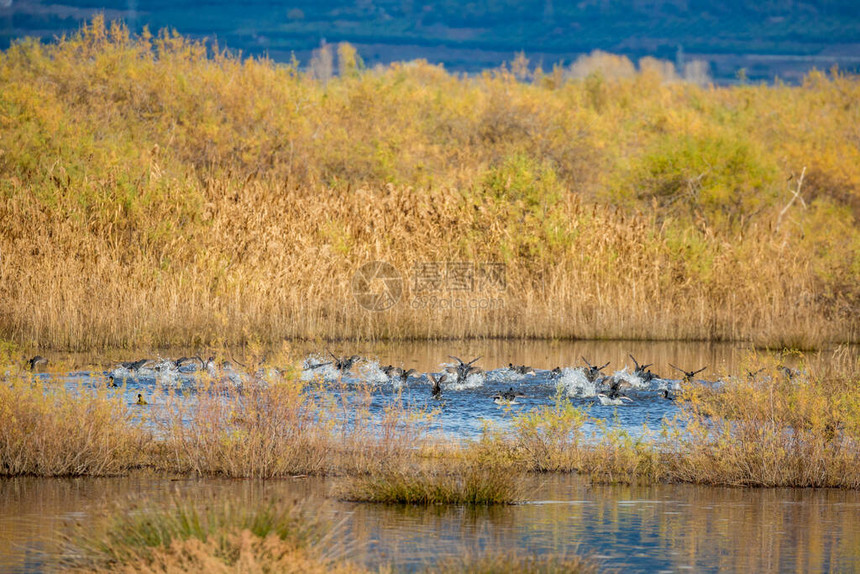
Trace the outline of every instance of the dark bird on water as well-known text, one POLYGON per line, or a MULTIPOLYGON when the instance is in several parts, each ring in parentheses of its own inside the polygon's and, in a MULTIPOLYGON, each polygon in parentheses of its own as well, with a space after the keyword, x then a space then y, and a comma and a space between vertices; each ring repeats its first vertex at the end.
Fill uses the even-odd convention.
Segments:
POLYGON ((48 364, 48 359, 40 355, 36 355, 28 360, 27 362, 29 370, 34 371, 40 368, 45 368, 48 364))
POLYGON ((623 396, 622 387, 626 389, 630 387, 629 383, 620 378, 618 379, 611 377, 606 377, 601 383, 605 383, 608 379, 609 383, 608 391, 604 394, 611 399, 617 399, 623 396))
POLYGON ((138 371, 143 368, 150 368, 155 365, 155 361, 148 359, 141 359, 136 361, 121 362, 120 365, 128 370, 133 371, 138 371))
POLYGON ((390 365, 380 368, 384 374, 390 378, 398 378, 402 380, 400 381, 406 382, 409 376, 417 372, 416 369, 403 370, 403 368, 390 365))
POLYGON ((456 379, 458 383, 464 382, 470 374, 478 374, 483 372, 483 370, 472 365, 481 358, 480 356, 468 362, 463 361, 457 357, 453 356, 448 356, 457 361, 458 365, 447 367, 445 370, 450 373, 456 375, 456 379))
POLYGON ((431 390, 433 399, 437 399, 441 397, 442 390, 441 383, 444 377, 443 375, 436 375, 432 373, 429 373, 428 376, 432 384, 432 388, 431 390))
POLYGON ((509 363, 509 369, 515 373, 521 375, 534 375, 535 371, 532 367, 524 365, 514 365, 511 363, 509 363))
POLYGON ((355 363, 361 359, 361 357, 357 355, 353 355, 349 357, 339 357, 335 355, 330 351, 329 352, 333 359, 332 363, 338 371, 342 374, 346 374, 352 367, 355 363))
POLYGON ((610 361, 599 367, 590 364, 588 360, 583 357, 581 357, 588 367, 585 371, 585 375, 589 382, 593 382, 599 378, 603 374, 600 372, 610 364, 610 361))
POLYGON ((525 396, 524 394, 518 391, 514 391, 512 387, 509 390, 493 396, 492 398, 496 404, 516 404, 516 398, 525 396))
POLYGON ((651 364, 640 365, 631 353, 627 355, 633 360, 635 368, 633 374, 641 378, 644 382, 648 382, 658 377, 647 368, 653 365, 651 364))
POLYGON ((628 397, 623 395, 619 395, 615 397, 611 397, 603 393, 598 393, 597 397, 601 405, 608 406, 616 406, 623 405, 625 401, 630 402, 634 402, 628 397))

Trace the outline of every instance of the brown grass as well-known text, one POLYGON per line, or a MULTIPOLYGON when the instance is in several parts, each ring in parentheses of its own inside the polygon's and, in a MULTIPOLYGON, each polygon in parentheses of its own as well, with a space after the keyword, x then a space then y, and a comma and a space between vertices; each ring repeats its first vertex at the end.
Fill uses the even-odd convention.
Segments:
POLYGON ((148 464, 148 449, 152 438, 133 419, 130 409, 120 399, 109 397, 103 390, 94 394, 82 387, 74 391, 46 388, 23 377, 23 379, 3 380, 0 384, 0 476, 36 475, 41 476, 99 476, 120 474, 135 466, 148 464))
POLYGON ((668 473, 674 480, 738 486, 860 487, 860 394, 858 390, 858 366, 856 357, 846 361, 851 369, 819 373, 796 373, 790 377, 772 361, 755 375, 729 379, 718 389, 693 387, 684 394, 685 408, 679 422, 685 425, 685 431, 675 437, 666 459, 668 473))
POLYGON ((240 572, 250 574, 281 572, 291 574, 324 574, 328 573, 345 574, 369 572, 351 563, 334 563, 316 558, 305 550, 296 548, 272 536, 263 539, 253 536, 248 530, 237 533, 225 536, 224 546, 211 541, 205 542, 195 539, 173 542, 168 546, 154 550, 148 560, 110 566, 103 569, 95 568, 91 571, 156 574, 209 572, 214 574, 240 572))
POLYGON ((114 509, 110 518, 92 521, 85 531, 82 527, 66 536, 64 566, 87 571, 154 572, 337 572, 344 573, 365 571, 345 561, 343 539, 337 525, 327 523, 315 514, 318 509, 311 509, 295 501, 284 500, 244 501, 240 507, 228 500, 200 501, 180 498, 172 501, 170 507, 114 509))
POLYGON ((332 491, 333 496, 345 500, 363 502, 430 505, 435 504, 465 504, 474 505, 511 504, 522 501, 523 491, 520 485, 520 478, 513 467, 494 464, 457 464, 451 470, 444 468, 449 465, 437 461, 433 468, 420 468, 378 469, 370 474, 350 477, 341 481, 332 491))
POLYGON ((481 439, 469 448, 468 456, 485 464, 505 464, 522 472, 577 472, 589 475, 593 481, 612 483, 651 482, 669 478, 659 450, 654 443, 654 437, 647 436, 635 438, 625 431, 608 425, 603 420, 590 417, 586 411, 575 407, 559 394, 553 405, 538 407, 513 417, 511 431, 503 432, 496 429, 487 429, 481 439), (587 434, 582 428, 587 421, 598 429, 587 434))
POLYGON ((810 348, 832 341, 857 341, 860 244, 856 132, 860 85, 854 77, 811 74, 804 87, 762 86, 714 89, 664 83, 648 72, 627 78, 523 84, 505 70, 460 79, 425 63, 399 64, 321 82, 293 67, 208 53, 203 46, 169 34, 131 38, 123 27, 96 20, 78 35, 47 46, 27 41, 0 54, 0 337, 39 348, 92 349, 308 338, 587 337, 735 340, 810 348), (506 290, 462 293, 467 300, 502 299, 493 309, 415 309, 414 265, 429 261, 500 262, 506 264, 506 290), (404 298, 388 312, 368 313, 351 297, 351 278, 360 265, 377 259, 392 263, 404 277, 404 298), (807 170, 800 202, 779 218, 804 165, 807 170))
POLYGON ((200 393, 191 407, 183 399, 168 399, 154 416, 163 426, 164 441, 159 443, 155 463, 159 468, 172 472, 264 478, 311 474, 367 473, 389 465, 396 466, 412 458, 414 453, 430 441, 425 432, 428 414, 407 408, 395 401, 386 410, 376 429, 371 422, 369 410, 370 389, 344 394, 342 401, 334 400, 329 392, 289 379, 274 378, 268 388, 252 387, 240 391, 214 388, 200 393))
POLYGON ((161 397, 143 411, 150 428, 136 421, 123 399, 108 396, 104 389, 65 389, 33 384, 27 375, 7 376, 0 388, 0 475, 114 475, 139 466, 170 473, 269 478, 301 474, 349 476, 339 495, 350 499, 418 503, 451 502, 482 504, 518 501, 518 472, 580 472, 602 482, 677 481, 740 486, 796 486, 860 488, 860 366, 851 348, 845 348, 824 368, 806 366, 788 376, 775 359, 755 358, 749 375, 722 378, 717 385, 686 384, 678 397, 681 413, 656 436, 633 437, 624 430, 592 419, 560 396, 554 404, 514 416, 510 430, 487 429, 479 440, 461 444, 426 432, 433 415, 393 400, 380 419, 371 422, 369 388, 342 393, 343 400, 290 378, 274 378, 265 386, 247 385, 241 393, 218 386, 200 390, 195 400, 161 397), (582 431, 586 421, 599 429, 592 435, 582 431))

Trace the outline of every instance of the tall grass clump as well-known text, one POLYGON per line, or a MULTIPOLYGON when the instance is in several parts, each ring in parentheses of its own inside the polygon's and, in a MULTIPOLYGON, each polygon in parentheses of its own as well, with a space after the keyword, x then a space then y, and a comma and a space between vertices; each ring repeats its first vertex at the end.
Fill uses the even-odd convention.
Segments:
POLYGON ((360 389, 341 393, 339 398, 324 388, 287 377, 276 376, 266 384, 230 389, 214 384, 199 391, 194 402, 170 397, 154 416, 162 427, 164 439, 157 447, 156 466, 174 472, 191 472, 203 475, 264 478, 311 474, 365 473, 412 458, 428 440, 424 431, 429 420, 426 414, 412 409, 395 400, 387 406, 378 420, 372 420, 369 410, 370 389, 360 389))
POLYGON ((503 461, 522 472, 578 472, 600 482, 650 482, 664 478, 660 453, 651 437, 646 434, 638 438, 612 424, 589 416, 587 410, 575 407, 560 391, 551 405, 537 407, 512 417, 510 430, 505 432, 492 428, 486 428, 480 440, 466 447, 468 455, 480 461, 503 461))
POLYGON ((354 572, 361 571, 343 559, 343 551, 335 537, 340 535, 337 525, 328 524, 316 514, 295 501, 273 499, 239 504, 228 499, 197 500, 187 497, 173 500, 169 507, 143 507, 135 505, 112 513, 112 517, 102 522, 96 530, 78 531, 67 535, 64 565, 79 569, 103 571, 192 572, 206 571, 279 572, 354 572))
POLYGON ((718 388, 692 387, 684 392, 684 410, 674 425, 673 441, 667 443, 672 451, 666 462, 667 471, 672 478, 686 482, 743 486, 843 487, 860 488, 860 423, 860 397, 857 364, 847 371, 811 372, 790 370, 772 363, 769 367, 742 377, 728 378, 718 388))
POLYGON ((15 378, 10 381, 7 376, 0 385, 0 476, 36 475, 41 476, 96 476, 115 475, 149 463, 148 452, 151 436, 134 419, 128 407, 120 396, 108 396, 104 389, 94 390, 81 387, 71 390, 61 387, 47 388, 26 378, 15 378))
POLYGON ((435 504, 481 505, 512 504, 521 501, 523 494, 518 475, 512 467, 488 464, 463 463, 457 464, 442 464, 435 468, 384 468, 370 474, 345 478, 333 489, 333 496, 345 500, 363 502, 430 505, 435 504))
MULTIPOLYGON (((582 467, 585 454, 585 433, 582 426, 589 421, 587 412, 574 406, 558 393, 553 405, 535 408, 528 412, 516 416, 513 420, 514 432, 511 441, 515 446, 517 456, 528 470, 541 472, 568 471, 582 467)), ((498 446, 489 446, 493 450, 498 450, 498 446)), ((490 445, 499 441, 490 439, 490 445)))
POLYGON ((805 348, 858 339, 860 179, 854 126, 860 124, 860 82, 850 75, 811 73, 803 86, 700 87, 689 83, 663 83, 651 72, 579 77, 560 73, 529 83, 504 68, 473 77, 459 77, 423 61, 366 70, 348 46, 341 76, 330 77, 263 59, 244 59, 173 33, 131 35, 125 26, 96 18, 76 34, 48 44, 22 39, 0 56, 0 336, 25 346, 64 349, 241 343, 254 336, 268 343, 288 338, 563 337, 747 340, 771 347, 790 341, 805 348), (414 278, 418 262, 505 263, 505 281, 475 295, 494 303, 458 309, 424 306, 414 278), (403 275, 403 298, 385 313, 368 313, 351 295, 352 276, 361 265, 375 259, 390 262, 403 275))

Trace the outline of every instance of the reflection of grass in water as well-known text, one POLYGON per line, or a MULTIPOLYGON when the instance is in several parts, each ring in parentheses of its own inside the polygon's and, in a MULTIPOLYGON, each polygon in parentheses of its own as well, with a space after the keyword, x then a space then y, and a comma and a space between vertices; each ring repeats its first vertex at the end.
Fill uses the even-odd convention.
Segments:
POLYGON ((811 73, 804 88, 756 86, 715 90, 661 83, 653 74, 581 82, 551 77, 526 85, 504 70, 464 79, 424 63, 353 73, 321 83, 293 66, 207 54, 207 47, 177 36, 130 38, 125 29, 96 20, 80 33, 48 46, 26 41, 4 53, 0 176, 3 279, 0 283, 0 335, 43 347, 83 349, 262 339, 528 336, 740 340, 808 347, 850 338, 857 325, 857 201, 859 157, 852 130, 859 82, 811 73), (403 302, 383 314, 368 315, 349 295, 350 280, 359 266, 373 259, 386 260, 406 275, 419 262, 504 262, 505 282, 469 296, 504 299, 503 308, 420 311, 403 302), (808 165, 803 201, 779 217, 790 196, 786 177, 808 165))
POLYGON ((551 555, 536 555, 528 553, 524 556, 511 552, 494 554, 490 553, 478 556, 468 555, 464 557, 443 560, 433 566, 432 571, 444 574, 453 573, 476 574, 504 574, 516 572, 526 574, 580 574, 595 573, 600 571, 597 565, 588 559, 580 556, 551 555))

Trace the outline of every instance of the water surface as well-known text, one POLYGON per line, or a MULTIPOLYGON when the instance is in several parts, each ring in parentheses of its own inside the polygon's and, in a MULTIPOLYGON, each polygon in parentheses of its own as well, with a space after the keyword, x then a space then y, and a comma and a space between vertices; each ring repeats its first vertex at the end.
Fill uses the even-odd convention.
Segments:
POLYGON ((141 476, 107 479, 51 479, 21 478, 0 480, 0 572, 35 572, 47 569, 58 552, 57 539, 71 521, 102 520, 106 510, 116 506, 169 504, 178 492, 204 500, 228 497, 239 504, 269 497, 306 500, 332 521, 346 520, 328 550, 373 567, 389 563, 401 571, 415 571, 431 567, 435 560, 487 551, 589 553, 606 567, 627 572, 698 572, 857 571, 860 567, 860 493, 845 490, 716 488, 685 485, 626 486, 595 485, 575 475, 548 475, 527 478, 528 503, 503 507, 426 507, 345 503, 326 498, 332 482, 321 479, 249 480, 190 479, 174 480, 141 476))
MULTIPOLYGON (((37 375, 47 386, 60 383, 72 388, 93 389, 104 385, 107 377, 112 376, 122 387, 108 392, 121 395, 132 406, 140 393, 153 410, 167 401, 169 394, 181 401, 194 401, 197 394, 212 381, 232 390, 276 383, 275 369, 291 370, 306 380, 318 382, 325 393, 338 397, 362 387, 371 389, 370 411, 378 417, 386 406, 396 401, 412 408, 435 412, 433 429, 458 440, 478 437, 487 422, 504 428, 516 414, 553 403, 558 396, 589 412, 591 418, 636 435, 658 433, 664 421, 677 413, 677 404, 662 397, 661 390, 676 392, 686 384, 718 384, 730 373, 743 373, 751 351, 744 345, 671 342, 615 341, 523 341, 483 340, 463 342, 361 343, 326 346, 307 344, 292 350, 293 359, 282 359, 249 366, 230 357, 218 357, 209 365, 189 364, 178 369, 171 361, 182 355, 209 354, 180 349, 106 357, 76 355, 63 358, 68 366, 37 375), (457 363, 451 356, 473 363, 484 371, 461 380, 448 373, 440 399, 432 398, 429 373, 444 373, 446 367, 457 363), (362 358, 346 373, 340 373, 331 365, 307 368, 331 360, 331 351, 339 356, 358 355, 362 358), (613 383, 619 383, 626 398, 623 405, 602 405, 598 393, 609 393, 613 383), (405 380, 387 377, 380 368, 388 364, 417 371, 405 380), (641 364, 649 363, 655 377, 649 381, 635 374, 632 356, 641 364), (497 405, 492 398, 506 391, 521 393, 514 404, 497 405), (153 364, 137 369, 120 366, 120 361, 128 361, 151 357, 153 364), (589 379, 585 361, 598 366, 608 363, 596 380, 589 379), (689 371, 707 368, 690 382, 684 382, 676 366, 689 371), (508 368, 509 364, 533 366, 534 374, 519 375, 508 368)), ((600 433, 600 429, 590 422, 584 430, 600 433)))
MULTIPOLYGON (((264 497, 307 500, 335 522, 347 518, 331 552, 346 555, 371 567, 390 564, 400 570, 415 571, 430 567, 439 558, 492 551, 588 553, 605 566, 627 572, 691 571, 860 571, 860 493, 845 490, 735 489, 684 485, 602 486, 570 474, 527 477, 527 503, 508 507, 425 507, 357 504, 328 500, 331 483, 321 479, 250 480, 180 479, 138 475, 123 478, 57 479, 18 478, 0 480, 0 572, 37 572, 50 568, 59 551, 58 536, 70 521, 94 526, 111 509, 170 503, 177 492, 198 497, 226 497, 240 504, 264 497)), ((229 356, 216 358, 216 371, 172 367, 168 359, 197 352, 183 349, 91 356, 50 357, 55 367, 34 376, 47 391, 61 385, 79 392, 97 392, 112 374, 122 387, 111 391, 133 406, 139 392, 151 403, 134 411, 142 416, 152 414, 170 395, 192 404, 202 392, 242 393, 256 385, 278 384, 272 368, 289 369, 315 384, 312 392, 351 395, 357 389, 370 389, 370 411, 378 416, 392 401, 435 412, 435 429, 457 439, 475 438, 487 421, 503 427, 516 415, 560 398, 586 410, 591 417, 634 434, 655 432, 665 419, 678 413, 676 402, 665 400, 659 390, 676 390, 690 384, 720 384, 726 376, 745 373, 750 350, 744 345, 667 342, 599 342, 491 341, 332 345, 330 350, 340 356, 356 354, 364 358, 345 375, 328 366, 302 372, 302 367, 330 360, 326 346, 307 344, 293 349, 291 362, 266 361, 261 367, 244 367, 229 356), (474 363, 485 371, 461 381, 448 377, 440 401, 431 397, 428 373, 440 373, 453 362, 449 354, 474 363), (596 396, 614 381, 624 381, 629 404, 604 407, 596 396), (389 364, 418 370, 405 381, 386 377, 379 367, 389 364), (491 397, 511 388, 524 394, 512 405, 496 405, 491 397), (634 374, 630 353, 658 376, 648 382, 634 374), (585 376, 584 359, 596 365, 610 364, 596 381, 585 376), (155 364, 138 370, 120 366, 120 361, 154 358, 155 364), (671 364, 690 370, 708 367, 692 381, 685 382, 671 364), (506 367, 511 363, 533 366, 535 374, 518 375, 506 367), (232 367, 221 367, 221 359, 232 360, 232 367), (561 376, 551 375, 554 367, 561 367, 561 376)), ((828 361, 827 353, 810 357, 812 361, 828 361)), ((803 367, 789 356, 786 364, 803 367)))

